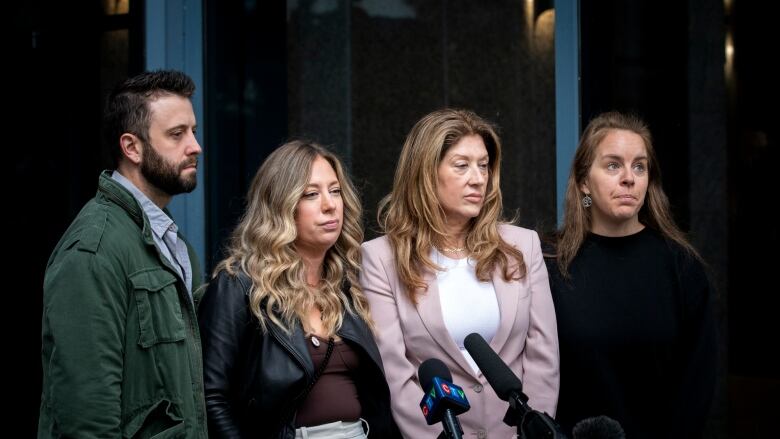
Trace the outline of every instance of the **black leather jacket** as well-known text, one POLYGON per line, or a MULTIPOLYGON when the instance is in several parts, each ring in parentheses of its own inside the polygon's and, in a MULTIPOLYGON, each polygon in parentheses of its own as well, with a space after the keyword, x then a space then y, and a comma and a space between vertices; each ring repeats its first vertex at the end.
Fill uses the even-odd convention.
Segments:
MULTIPOLYGON (((268 331, 264 333, 247 305, 252 280, 243 272, 233 277, 222 270, 209 285, 198 309, 204 360, 204 384, 210 436, 218 438, 294 438, 294 412, 301 402, 300 397, 314 373, 314 367, 307 349, 302 329, 297 325, 289 335, 272 323, 267 324, 268 331)), ((362 411, 361 416, 369 422, 371 438, 401 438, 391 416, 389 388, 386 382, 379 352, 369 328, 361 319, 346 312, 338 335, 361 355, 361 374, 356 380, 362 411)))

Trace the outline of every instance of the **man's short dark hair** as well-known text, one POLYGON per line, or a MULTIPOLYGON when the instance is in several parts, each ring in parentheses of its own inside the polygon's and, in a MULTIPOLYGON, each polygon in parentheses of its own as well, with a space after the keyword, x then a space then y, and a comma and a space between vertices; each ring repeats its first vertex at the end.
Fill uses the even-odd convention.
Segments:
POLYGON ((122 134, 127 133, 133 134, 140 138, 143 142, 148 143, 148 133, 151 115, 149 108, 149 102, 165 94, 172 94, 187 98, 191 97, 195 90, 195 85, 192 79, 182 72, 173 70, 158 70, 143 73, 128 79, 118 85, 109 96, 104 115, 104 138, 105 146, 108 150, 113 169, 117 167, 121 156, 121 150, 118 141, 122 134))

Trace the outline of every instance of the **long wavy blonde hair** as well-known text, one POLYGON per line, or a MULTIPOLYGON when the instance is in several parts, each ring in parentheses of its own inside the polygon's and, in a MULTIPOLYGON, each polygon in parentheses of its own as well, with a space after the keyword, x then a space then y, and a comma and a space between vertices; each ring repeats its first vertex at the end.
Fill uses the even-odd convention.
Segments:
POLYGON ((380 203, 378 216, 380 226, 389 239, 394 252, 396 268, 400 279, 412 301, 417 304, 417 296, 428 289, 422 275, 424 270, 433 271, 442 270, 429 258, 432 247, 445 245, 448 234, 445 227, 447 222, 446 214, 437 196, 437 178, 439 164, 448 150, 466 136, 479 135, 485 144, 489 157, 489 172, 484 203, 479 215, 470 221, 465 241, 466 248, 472 259, 476 261, 476 271, 479 281, 489 281, 495 266, 501 267, 505 281, 520 279, 526 275, 526 267, 522 253, 502 239, 498 232, 498 226, 502 213, 502 198, 500 188, 500 172, 501 142, 492 124, 470 111, 459 109, 442 109, 428 114, 416 123, 406 138, 396 170, 392 191, 380 203))
POLYGON ((363 237, 361 218, 362 208, 356 192, 339 159, 332 153, 316 143, 295 140, 281 146, 268 156, 253 178, 247 197, 247 208, 231 237, 227 250, 227 256, 215 269, 214 276, 222 269, 233 275, 242 270, 252 279, 249 306, 265 332, 269 320, 287 332, 297 323, 305 322, 308 310, 315 306, 320 306, 323 326, 330 336, 342 326, 344 310, 357 315, 373 328, 366 299, 358 282, 361 258, 360 247, 363 237), (304 262, 295 249, 297 230, 295 220, 296 208, 310 178, 312 165, 317 157, 322 157, 332 166, 340 184, 343 203, 343 224, 341 233, 335 244, 328 250, 323 262, 323 280, 321 289, 315 293, 306 285, 304 262), (348 295, 344 291, 344 285, 348 285, 348 295))
POLYGON ((646 123, 637 116, 615 112, 605 112, 590 120, 582 135, 570 171, 565 196, 563 222, 558 232, 556 257, 559 269, 565 278, 569 277, 568 268, 577 254, 592 226, 591 210, 582 205, 583 194, 580 188, 588 176, 596 155, 597 148, 610 131, 617 130, 631 131, 643 139, 648 160, 648 188, 644 203, 639 212, 639 222, 657 231, 666 238, 677 243, 687 252, 696 258, 701 259, 674 221, 668 199, 662 187, 660 170, 654 149, 650 131, 646 123))

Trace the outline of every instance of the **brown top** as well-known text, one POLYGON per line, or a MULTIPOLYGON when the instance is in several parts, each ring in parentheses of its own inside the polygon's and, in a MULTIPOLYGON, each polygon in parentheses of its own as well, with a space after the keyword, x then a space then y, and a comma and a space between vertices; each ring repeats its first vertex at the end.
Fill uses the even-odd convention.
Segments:
MULTIPOLYGON (((348 344, 343 341, 337 341, 325 370, 297 411, 296 420, 296 427, 306 426, 308 427, 338 421, 352 422, 360 419, 361 407, 354 378, 357 374, 357 369, 360 365, 358 353, 348 344)), ((327 350, 328 340, 317 336, 307 335, 307 346, 314 365, 314 370, 318 370, 323 362, 327 350), (315 346, 312 337, 317 339, 319 346, 315 346)))

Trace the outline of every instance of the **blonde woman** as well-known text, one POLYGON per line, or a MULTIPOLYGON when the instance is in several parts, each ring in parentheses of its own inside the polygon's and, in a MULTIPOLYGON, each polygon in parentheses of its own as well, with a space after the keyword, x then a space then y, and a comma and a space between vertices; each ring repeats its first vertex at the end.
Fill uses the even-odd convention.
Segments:
POLYGON ((367 302, 357 280, 360 267, 361 208, 355 192, 337 157, 317 144, 294 141, 280 147, 267 158, 252 181, 247 200, 247 209, 230 240, 227 258, 217 265, 214 277, 198 308, 203 347, 205 392, 210 436, 221 438, 365 438, 370 428, 371 438, 397 437, 389 412, 389 394, 379 353, 373 340, 367 302))
POLYGON ((469 333, 479 332, 522 381, 531 407, 554 416, 558 391, 558 351, 555 315, 538 235, 533 231, 501 223, 502 201, 499 183, 501 143, 492 125, 469 111, 446 109, 431 113, 418 121, 407 136, 396 171, 392 192, 380 204, 380 223, 386 235, 363 244, 363 269, 360 280, 375 319, 377 339, 391 392, 393 415, 405 438, 436 438, 442 426, 427 426, 418 405, 423 393, 417 378, 418 365, 430 358, 440 359, 450 368, 454 382, 465 389, 471 410, 459 416, 466 438, 511 438, 518 432, 502 422, 508 404, 499 399, 464 348, 463 340, 469 333))

